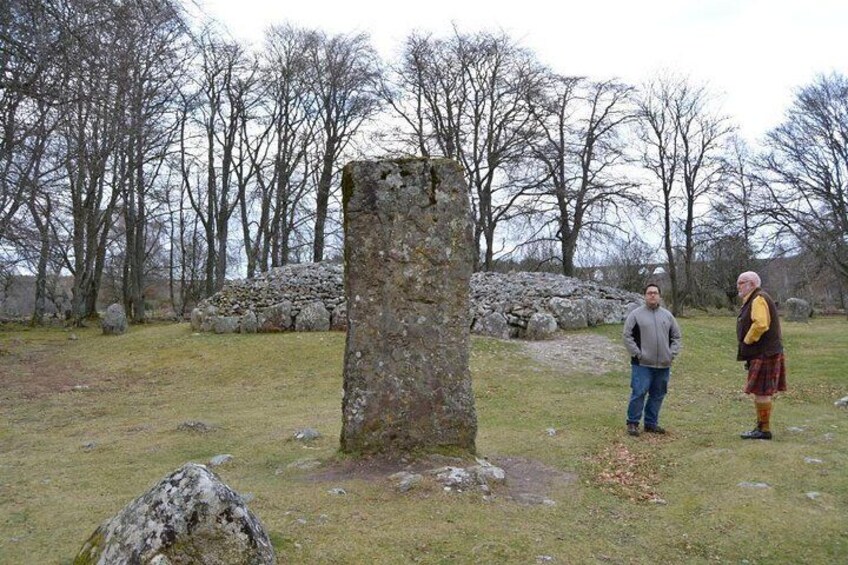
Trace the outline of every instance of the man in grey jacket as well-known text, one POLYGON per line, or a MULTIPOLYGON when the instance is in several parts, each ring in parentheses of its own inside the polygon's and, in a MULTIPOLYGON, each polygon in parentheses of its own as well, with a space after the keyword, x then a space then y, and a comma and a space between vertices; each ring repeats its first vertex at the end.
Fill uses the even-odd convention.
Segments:
POLYGON ((639 426, 644 411, 644 428, 646 432, 663 434, 666 430, 659 425, 659 415, 670 377, 670 367, 681 347, 681 334, 678 324, 671 312, 660 306, 661 292, 657 284, 648 284, 645 288, 645 304, 633 310, 626 319, 623 332, 624 343, 631 356, 631 394, 627 411, 627 431, 629 435, 636 436, 640 435, 639 426))

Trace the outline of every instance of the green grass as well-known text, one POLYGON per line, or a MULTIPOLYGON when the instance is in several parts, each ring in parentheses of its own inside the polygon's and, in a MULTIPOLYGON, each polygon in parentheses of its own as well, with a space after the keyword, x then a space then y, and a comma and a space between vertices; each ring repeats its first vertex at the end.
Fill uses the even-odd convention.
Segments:
MULTIPOLYGON (((522 457, 577 475, 578 481, 553 485, 546 495, 557 502, 554 506, 518 504, 497 489, 489 501, 477 493, 446 493, 430 483, 406 493, 397 493, 386 480, 317 481, 288 465, 310 457, 331 465, 338 460, 344 339, 343 333, 232 335, 192 334, 187 325, 133 326, 125 336, 105 337, 94 329, 77 331, 77 341, 58 329, 0 328, 0 563, 60 563, 70 561, 96 526, 186 461, 206 462, 216 454, 230 453, 235 460, 215 470, 234 490, 255 495, 249 505, 267 527, 281 563, 536 563, 538 556, 550 556, 553 563, 647 563, 666 562, 829 563, 843 561, 848 548, 848 412, 832 403, 848 393, 848 321, 818 318, 809 324, 784 324, 790 391, 775 400, 772 442, 743 442, 737 435, 754 423, 753 402, 740 392, 745 374, 735 359, 734 319, 707 317, 681 320, 685 348, 675 367, 662 415, 669 436, 630 438, 624 434, 624 413, 630 383, 624 351, 616 370, 603 375, 569 374, 535 363, 517 343, 474 338, 471 360, 479 423, 479 455, 522 457), (291 440, 292 433, 303 427, 316 427, 323 436, 309 447, 291 440), (176 430, 186 420, 202 420, 217 427, 212 433, 194 434, 176 430), (739 488, 741 481, 770 483, 768 490, 739 488), (337 485, 349 493, 343 497, 326 492, 337 485), (806 497, 810 490, 822 493, 815 501, 806 497), (822 464, 805 463, 805 457, 820 459, 822 464)), ((620 325, 592 330, 618 341, 620 325)))

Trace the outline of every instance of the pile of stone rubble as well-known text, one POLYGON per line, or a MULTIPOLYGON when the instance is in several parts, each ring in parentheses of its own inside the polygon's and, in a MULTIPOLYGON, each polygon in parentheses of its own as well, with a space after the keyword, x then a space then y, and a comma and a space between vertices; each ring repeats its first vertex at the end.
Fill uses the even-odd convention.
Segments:
MULTIPOLYGON (((621 322, 632 307, 641 301, 640 295, 551 273, 474 273, 471 280, 471 304, 470 321, 472 332, 502 338, 544 339, 559 329, 575 329, 602 324, 621 322)), ((343 266, 336 264, 308 263, 289 265, 273 269, 254 278, 230 282, 219 292, 202 302, 191 312, 191 323, 194 331, 211 331, 215 333, 344 330, 347 324, 343 266)))

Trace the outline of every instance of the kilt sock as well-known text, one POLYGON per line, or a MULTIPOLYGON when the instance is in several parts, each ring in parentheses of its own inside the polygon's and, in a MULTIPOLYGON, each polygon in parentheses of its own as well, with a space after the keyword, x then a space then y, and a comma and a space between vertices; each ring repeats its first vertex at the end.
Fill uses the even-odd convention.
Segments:
POLYGON ((770 400, 766 402, 755 402, 755 404, 757 415, 758 429, 761 431, 766 432, 770 431, 770 416, 772 408, 772 403, 770 400))

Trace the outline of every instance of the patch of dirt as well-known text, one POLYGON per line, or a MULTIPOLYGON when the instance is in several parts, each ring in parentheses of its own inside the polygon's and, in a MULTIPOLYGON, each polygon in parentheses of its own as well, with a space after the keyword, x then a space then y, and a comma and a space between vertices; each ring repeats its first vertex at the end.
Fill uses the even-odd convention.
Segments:
MULTIPOLYGON (((439 455, 429 455, 419 459, 413 460, 376 457, 353 460, 344 460, 328 464, 303 476, 304 480, 319 482, 334 482, 350 480, 383 481, 393 474, 402 471, 413 473, 425 474, 429 471, 447 466, 462 467, 466 468, 476 464, 477 461, 439 455)), ((488 462, 503 469, 506 475, 506 495, 519 502, 529 504, 541 504, 545 502, 553 489, 559 486, 573 484, 578 479, 576 474, 554 468, 534 460, 517 457, 490 457, 488 462)))
POLYGON ((574 484, 578 477, 575 473, 560 470, 531 459, 516 457, 497 457, 490 459, 491 463, 503 469, 506 475, 508 492, 511 497, 520 502, 531 503, 542 503, 556 486, 574 484))
POLYGON ((67 392, 86 389, 94 379, 88 376, 82 379, 79 378, 80 368, 77 363, 57 360, 55 354, 57 347, 64 347, 68 345, 52 343, 45 346, 27 347, 23 340, 11 339, 0 344, 3 359, 0 363, 0 394, 5 397, 9 395, 27 399, 34 399, 58 392, 67 392))
POLYGON ((591 333, 567 333, 558 335, 555 339, 540 341, 533 341, 523 342, 524 347, 534 360, 541 364, 556 368, 566 373, 587 373, 599 375, 614 370, 623 369, 628 361, 626 349, 621 343, 615 342, 604 336, 591 333))

